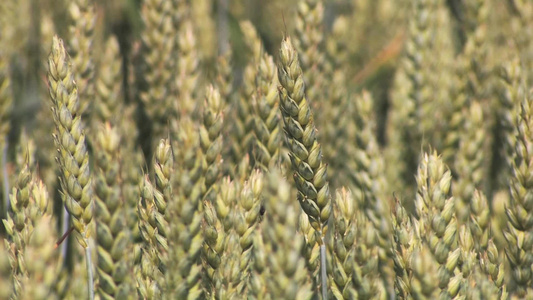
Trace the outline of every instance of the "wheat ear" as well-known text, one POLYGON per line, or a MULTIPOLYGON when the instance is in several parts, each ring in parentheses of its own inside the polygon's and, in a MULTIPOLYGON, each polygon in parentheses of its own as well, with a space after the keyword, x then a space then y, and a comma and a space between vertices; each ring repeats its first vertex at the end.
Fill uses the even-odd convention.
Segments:
POLYGON ((78 91, 70 61, 62 40, 55 36, 53 40, 52 49, 48 62, 49 68, 48 77, 50 97, 52 101, 52 111, 56 128, 54 136, 55 144, 58 149, 58 155, 57 159, 61 174, 60 178, 63 202, 70 215, 75 230, 81 237, 77 238, 81 246, 85 248, 86 266, 88 277, 88 286, 90 299, 94 299, 94 292, 91 255, 89 243, 90 236, 89 225, 93 217, 93 206, 91 178, 91 173, 89 167, 89 157, 86 146, 85 135, 82 125, 78 91))
POLYGON ((278 69, 278 77, 282 87, 279 88, 280 102, 280 107, 283 117, 285 134, 289 150, 289 155, 294 173, 294 178, 298 191, 298 200, 302 208, 307 215, 312 227, 317 231, 319 238, 318 242, 321 249, 322 290, 323 298, 327 295, 325 258, 325 250, 324 239, 326 234, 328 222, 332 209, 327 176, 327 166, 322 159, 321 147, 316 138, 316 129, 314 125, 313 115, 305 95, 305 88, 302 70, 299 63, 298 54, 292 44, 290 37, 285 37, 282 42, 280 52, 280 65, 278 69))

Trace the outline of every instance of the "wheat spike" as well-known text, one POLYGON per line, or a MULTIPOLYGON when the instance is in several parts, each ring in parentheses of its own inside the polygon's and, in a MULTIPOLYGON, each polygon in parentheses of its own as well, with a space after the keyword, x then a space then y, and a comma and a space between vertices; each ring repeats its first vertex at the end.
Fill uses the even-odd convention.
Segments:
POLYGON ((98 133, 95 145, 96 150, 95 163, 97 169, 95 180, 96 207, 95 211, 97 242, 97 251, 98 255, 97 268, 99 278, 98 293, 103 299, 120 298, 133 292, 132 286, 128 280, 129 276, 128 272, 131 268, 128 254, 131 249, 131 233, 127 230, 126 211, 121 185, 120 172, 123 162, 119 148, 122 143, 117 129, 106 123, 98 133))

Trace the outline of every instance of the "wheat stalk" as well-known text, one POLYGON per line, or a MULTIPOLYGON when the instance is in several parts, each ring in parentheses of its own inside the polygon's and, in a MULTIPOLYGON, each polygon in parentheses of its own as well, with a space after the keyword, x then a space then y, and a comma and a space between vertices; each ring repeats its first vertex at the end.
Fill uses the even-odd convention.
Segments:
POLYGON ((5 153, 7 152, 8 142, 7 136, 10 129, 10 115, 12 108, 12 101, 13 103, 11 88, 10 71, 7 51, 4 50, 0 52, 0 148, 2 152, 2 188, 3 192, 2 195, 3 201, 0 210, 0 215, 4 216, 7 212, 9 205, 9 185, 7 175, 5 153))

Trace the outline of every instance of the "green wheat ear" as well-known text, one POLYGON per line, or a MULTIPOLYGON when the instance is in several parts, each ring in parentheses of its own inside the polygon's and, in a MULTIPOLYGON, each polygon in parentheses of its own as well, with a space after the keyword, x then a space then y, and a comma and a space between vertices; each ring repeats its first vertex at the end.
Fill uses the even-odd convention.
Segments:
POLYGON ((298 61, 298 55, 293 46, 290 37, 286 37, 282 42, 280 53, 280 59, 281 63, 278 74, 279 80, 282 86, 279 91, 280 99, 280 107, 283 117, 285 134, 290 151, 290 157, 294 173, 294 177, 298 190, 298 199, 304 211, 308 216, 311 224, 321 235, 325 235, 327 224, 331 211, 331 202, 327 177, 327 166, 322 160, 321 147, 316 138, 316 130, 312 113, 305 95, 305 89, 302 70, 298 61))
POLYGON ((81 236, 77 238, 81 246, 85 248, 86 254, 89 283, 88 288, 92 299, 94 295, 92 277, 92 266, 89 242, 91 235, 89 231, 89 225, 93 217, 93 202, 91 173, 89 167, 89 157, 86 146, 85 135, 82 123, 78 91, 70 61, 62 40, 55 36, 53 40, 52 49, 48 62, 49 68, 48 77, 50 98, 52 102, 52 111, 56 129, 54 135, 55 144, 58 150, 57 161, 60 167, 61 196, 64 204, 71 217, 74 230, 81 236))
POLYGON ((99 277, 98 294, 103 298, 122 297, 133 292, 129 279, 128 272, 130 268, 130 262, 128 252, 131 248, 132 240, 131 233, 127 230, 126 205, 121 187, 120 169, 123 164, 120 150, 121 140, 118 129, 108 123, 98 132, 95 144, 95 164, 97 168, 95 179, 96 209, 97 251, 98 255, 97 268, 99 277))
POLYGON ((518 119, 516 123, 516 134, 515 155, 513 163, 512 176, 510 180, 510 185, 511 201, 506 209, 506 213, 508 218, 508 228, 504 231, 504 235, 507 242, 507 246, 505 252, 511 268, 511 274, 513 279, 516 284, 516 296, 523 297, 532 293, 531 283, 533 279, 530 266, 533 264, 533 250, 531 247, 533 223, 533 179, 531 175, 533 171, 533 155, 530 151, 533 147, 532 131, 533 125, 533 117, 532 113, 533 101, 533 91, 531 91, 521 102, 518 114, 518 119))
MULTIPOLYGON (((278 68, 278 76, 281 87, 279 88, 280 108, 283 118, 285 135, 292 167, 294 172, 293 176, 298 190, 297 197, 303 210, 308 217, 310 224, 320 237, 316 241, 321 248, 322 284, 323 297, 327 296, 325 265, 326 258, 324 240, 332 208, 327 175, 327 166, 322 159, 321 147, 316 138, 316 129, 314 123, 313 115, 305 94, 305 88, 302 70, 299 63, 298 54, 292 44, 290 37, 286 37, 282 42, 280 52, 280 64, 278 68)), ((315 245, 308 245, 312 248, 315 245)))

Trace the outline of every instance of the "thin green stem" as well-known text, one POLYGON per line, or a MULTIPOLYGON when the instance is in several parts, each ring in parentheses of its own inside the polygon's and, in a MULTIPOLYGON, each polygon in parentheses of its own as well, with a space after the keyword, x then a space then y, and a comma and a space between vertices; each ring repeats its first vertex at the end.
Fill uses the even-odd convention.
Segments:
POLYGON ((5 210, 6 216, 9 209, 10 204, 9 203, 9 181, 7 167, 7 158, 8 140, 7 135, 4 139, 4 146, 2 150, 2 165, 3 187, 3 191, 5 206, 5 210))
POLYGON ((86 237, 84 240, 87 246, 85 248, 86 263, 88 280, 89 298, 90 300, 94 300, 94 284, 92 266, 91 249, 90 251, 89 241, 86 237))
POLYGON ((322 241, 320 246, 321 266, 321 271, 322 291, 322 299, 328 299, 327 294, 328 296, 327 287, 327 276, 326 255, 326 248, 325 244, 324 237, 322 237, 322 241))

